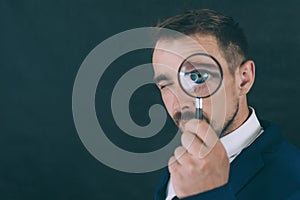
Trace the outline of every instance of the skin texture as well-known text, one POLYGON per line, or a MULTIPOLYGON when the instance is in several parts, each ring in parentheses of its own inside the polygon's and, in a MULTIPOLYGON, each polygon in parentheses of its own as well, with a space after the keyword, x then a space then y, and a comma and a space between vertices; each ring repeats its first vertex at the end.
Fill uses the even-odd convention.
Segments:
POLYGON ((217 39, 213 36, 200 34, 191 36, 195 42, 191 42, 185 38, 169 39, 162 39, 157 42, 153 55, 154 79, 161 93, 163 101, 169 114, 182 132, 181 142, 181 146, 175 149, 174 154, 169 161, 169 168, 171 180, 177 197, 181 198, 197 194, 222 186, 228 182, 230 164, 225 150, 216 133, 228 134, 239 127, 249 117, 249 111, 246 96, 252 86, 255 76, 255 67, 254 62, 250 60, 237 67, 234 74, 230 73, 227 62, 218 46, 217 39), (193 119, 195 110, 195 99, 185 94, 180 87, 177 78, 178 69, 183 59, 194 53, 208 53, 218 60, 223 70, 223 81, 221 87, 213 96, 203 99, 203 110, 204 120, 193 119))

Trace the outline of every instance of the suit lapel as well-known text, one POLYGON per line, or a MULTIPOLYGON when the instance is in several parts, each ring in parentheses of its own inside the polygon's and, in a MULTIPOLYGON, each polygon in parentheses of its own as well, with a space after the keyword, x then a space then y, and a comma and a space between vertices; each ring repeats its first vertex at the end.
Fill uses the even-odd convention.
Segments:
POLYGON ((261 136, 256 139, 248 148, 244 149, 238 157, 232 162, 230 168, 230 181, 232 189, 236 195, 247 185, 264 166, 264 153, 273 152, 279 145, 282 141, 282 137, 278 129, 273 125, 271 125, 267 122, 261 120, 261 124, 264 129, 264 131, 261 136))
POLYGON ((233 192, 236 194, 241 190, 242 190, 245 185, 252 179, 259 170, 263 168, 264 164, 264 162, 261 155, 257 150, 258 149, 249 148, 251 149, 243 150, 246 152, 242 152, 232 163, 230 167, 230 181, 233 192))

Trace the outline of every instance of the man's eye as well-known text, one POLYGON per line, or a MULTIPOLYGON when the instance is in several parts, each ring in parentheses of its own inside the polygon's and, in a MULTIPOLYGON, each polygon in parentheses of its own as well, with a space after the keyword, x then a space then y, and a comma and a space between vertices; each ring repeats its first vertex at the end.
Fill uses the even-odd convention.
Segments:
POLYGON ((211 74, 207 71, 202 71, 194 70, 196 71, 189 72, 184 74, 185 77, 189 77, 193 82, 198 84, 203 83, 208 79, 210 78, 211 74))
POLYGON ((171 83, 167 83, 165 84, 160 84, 159 87, 161 90, 173 84, 171 83))

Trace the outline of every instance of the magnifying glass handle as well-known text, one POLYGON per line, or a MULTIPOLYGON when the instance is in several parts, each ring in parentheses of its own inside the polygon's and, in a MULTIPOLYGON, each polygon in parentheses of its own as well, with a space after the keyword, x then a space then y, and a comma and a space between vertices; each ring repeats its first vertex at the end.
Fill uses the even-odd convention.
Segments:
POLYGON ((195 105, 196 109, 196 117, 195 115, 196 119, 198 119, 202 120, 203 119, 202 106, 202 98, 196 98, 196 107, 195 105))

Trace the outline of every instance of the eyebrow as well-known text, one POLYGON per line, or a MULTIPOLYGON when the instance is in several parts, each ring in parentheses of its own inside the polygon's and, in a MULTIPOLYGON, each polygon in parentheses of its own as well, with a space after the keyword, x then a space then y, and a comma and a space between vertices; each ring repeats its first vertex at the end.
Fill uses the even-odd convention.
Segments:
POLYGON ((169 78, 165 75, 161 75, 154 77, 153 81, 155 82, 153 83, 157 83, 156 84, 160 82, 160 81, 169 80, 169 78))
POLYGON ((218 71, 218 67, 215 66, 217 65, 206 63, 191 62, 190 61, 188 65, 185 65, 186 69, 186 70, 195 69, 196 66, 197 68, 197 65, 200 66, 198 65, 202 66, 202 69, 211 70, 213 71, 211 72, 216 72, 218 71))
POLYGON ((204 63, 194 62, 188 62, 193 66, 198 66, 196 65, 200 66, 199 65, 204 67, 207 68, 216 68, 217 65, 212 64, 208 63, 204 63))

